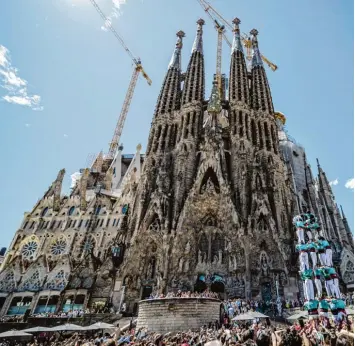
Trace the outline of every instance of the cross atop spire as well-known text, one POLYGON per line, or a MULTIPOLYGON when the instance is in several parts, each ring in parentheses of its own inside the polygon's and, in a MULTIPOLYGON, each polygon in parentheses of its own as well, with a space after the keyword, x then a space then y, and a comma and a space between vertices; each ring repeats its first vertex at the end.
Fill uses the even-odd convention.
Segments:
POLYGON ((233 28, 234 35, 231 52, 232 55, 233 53, 234 52, 239 51, 243 52, 243 48, 241 40, 240 33, 239 24, 241 23, 240 19, 236 18, 231 22, 234 24, 234 30, 233 28))
POLYGON ((257 34, 258 36, 258 31, 257 29, 253 29, 249 32, 252 36, 252 46, 253 50, 252 63, 252 68, 256 67, 257 66, 263 66, 263 64, 261 56, 258 45, 257 34))
POLYGON ((181 70, 181 50, 183 45, 182 38, 185 37, 185 33, 184 32, 180 30, 180 31, 176 33, 177 38, 178 37, 174 51, 170 62, 168 68, 175 68, 179 70, 181 70))
POLYGON ((202 37, 203 31, 202 27, 205 23, 206 22, 202 19, 199 19, 197 22, 197 31, 196 35, 192 49, 192 53, 197 52, 201 52, 199 53, 203 54, 203 42, 202 37))

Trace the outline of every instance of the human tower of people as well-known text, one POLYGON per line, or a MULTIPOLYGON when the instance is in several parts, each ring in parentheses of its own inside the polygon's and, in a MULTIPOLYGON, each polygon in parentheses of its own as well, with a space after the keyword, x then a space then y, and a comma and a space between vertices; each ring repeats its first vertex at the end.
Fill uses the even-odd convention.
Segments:
POLYGON ((303 284, 305 300, 304 309, 308 311, 308 315, 315 317, 319 315, 328 316, 329 310, 334 318, 342 313, 346 316, 345 307, 345 302, 341 298, 338 275, 333 265, 332 258, 332 249, 329 243, 325 238, 320 229, 317 218, 311 213, 304 213, 293 217, 293 223, 296 228, 298 243, 295 248, 299 253, 300 273, 303 284), (323 282, 324 284, 326 294, 323 294, 323 282), (314 287, 316 287, 316 294, 314 287))

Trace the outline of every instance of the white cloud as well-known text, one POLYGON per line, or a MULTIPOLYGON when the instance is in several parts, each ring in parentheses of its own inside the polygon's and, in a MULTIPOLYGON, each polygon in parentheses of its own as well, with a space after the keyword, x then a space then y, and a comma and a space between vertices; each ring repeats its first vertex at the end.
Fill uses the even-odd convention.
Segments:
POLYGON ((353 178, 351 179, 350 179, 346 182, 345 187, 349 189, 354 189, 355 187, 355 179, 353 178))
POLYGON ((7 95, 3 96, 2 99, 7 102, 10 103, 28 107, 34 110, 41 110, 44 108, 40 105, 41 103, 41 97, 38 95, 29 95, 27 90, 28 82, 20 77, 19 77, 18 73, 18 69, 12 66, 9 50, 5 46, 0 45, 0 87, 7 91, 7 95))
POLYGON ((331 186, 335 186, 338 185, 339 182, 337 177, 335 180, 329 182, 330 187, 331 186))
POLYGON ((25 127, 30 127, 32 125, 28 123, 27 124, 26 122, 25 127))
POLYGON ((76 172, 72 174, 71 177, 71 186, 69 187, 74 188, 76 184, 80 179, 81 177, 81 173, 80 172, 76 172))
POLYGON ((109 15, 107 16, 107 20, 101 28, 103 31, 107 31, 110 25, 112 25, 112 20, 119 17, 121 13, 121 5, 122 5, 126 3, 126 0, 112 0, 112 9, 109 15))
POLYGON ((6 56, 8 52, 7 48, 1 45, 0 46, 0 66, 5 67, 7 64, 7 60, 6 56))
POLYGON ((68 137, 68 135, 66 134, 62 135, 65 137, 68 137))

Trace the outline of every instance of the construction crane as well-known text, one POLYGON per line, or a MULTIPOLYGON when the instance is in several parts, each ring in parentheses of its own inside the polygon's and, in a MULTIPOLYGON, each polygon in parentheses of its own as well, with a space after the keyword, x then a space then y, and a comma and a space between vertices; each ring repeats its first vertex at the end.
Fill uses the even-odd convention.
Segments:
POLYGON ((135 57, 129 49, 122 38, 112 26, 110 21, 102 11, 98 5, 95 0, 89 0, 105 22, 105 24, 110 30, 130 57, 135 65, 133 72, 126 95, 124 101, 118 121, 111 141, 109 147, 108 158, 114 158, 114 156, 118 147, 123 128, 128 112, 134 92, 138 77, 140 72, 150 86, 152 82, 148 75, 143 68, 140 59, 135 57))
POLYGON ((224 26, 219 24, 217 20, 215 20, 215 25, 218 35, 217 47, 216 76, 217 83, 219 95, 221 99, 222 97, 222 74, 221 70, 222 52, 222 38, 225 30, 224 26))
MULTIPOLYGON (((204 0, 198 0, 199 3, 211 20, 216 24, 216 17, 218 17, 220 21, 224 23, 226 27, 228 27, 233 33, 234 29, 233 26, 214 8, 212 6, 208 1, 204 0)), ((252 59, 252 42, 248 35, 242 32, 241 37, 243 44, 246 49, 246 56, 249 61, 252 59)), ((276 71, 278 67, 263 55, 261 55, 262 60, 267 64, 272 71, 276 71)), ((227 44, 228 44, 231 48, 232 44, 224 32, 222 35, 227 44)))

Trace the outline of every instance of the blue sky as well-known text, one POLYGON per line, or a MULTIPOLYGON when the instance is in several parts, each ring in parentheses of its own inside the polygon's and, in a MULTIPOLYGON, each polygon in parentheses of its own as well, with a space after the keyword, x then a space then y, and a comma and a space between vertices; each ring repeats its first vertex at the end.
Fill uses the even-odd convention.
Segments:
MULTIPOLYGON (((107 150, 132 72, 132 62, 111 33, 101 30, 102 21, 88 0, 10 0, 0 4, 0 45, 7 48, 7 75, 0 75, 0 141, 2 190, 0 196, 1 216, 0 220, 1 246, 7 246, 20 223, 25 211, 29 211, 55 178, 59 169, 65 168, 67 172, 63 190, 69 191, 70 175, 86 165, 88 155, 107 150)), ((275 108, 286 115, 288 132, 306 148, 308 158, 315 171, 317 156, 330 181, 338 179, 338 184, 333 186, 337 201, 343 205, 349 221, 353 226, 354 191, 345 187, 346 181, 354 177, 353 81, 353 1, 309 0, 288 1, 280 0, 264 1, 210 0, 229 21, 237 16, 242 20, 241 29, 246 32, 255 27, 259 30, 259 40, 261 52, 280 67, 276 73, 268 71, 275 108)), ((216 33, 196 0, 127 0, 121 7, 121 15, 113 20, 113 25, 124 38, 135 55, 141 57, 143 65, 153 82, 151 87, 140 77, 122 137, 126 153, 132 153, 139 142, 145 147, 156 101, 175 42, 175 33, 179 30, 185 31, 182 67, 186 68, 195 34, 196 20, 201 16, 205 18, 204 41, 206 80, 208 96, 215 67, 216 45, 216 33)), ((106 14, 112 13, 113 5, 111 0, 96 0, 106 14)), ((228 73, 229 59, 229 48, 224 44, 223 72, 228 73)))

